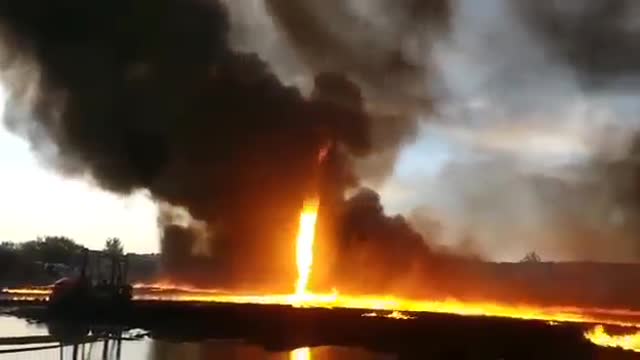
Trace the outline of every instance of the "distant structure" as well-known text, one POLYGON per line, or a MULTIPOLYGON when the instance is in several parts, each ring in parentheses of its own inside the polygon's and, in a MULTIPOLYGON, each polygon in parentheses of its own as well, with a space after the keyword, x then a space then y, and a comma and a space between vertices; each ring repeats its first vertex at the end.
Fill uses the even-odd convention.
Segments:
POLYGON ((527 253, 525 257, 519 262, 523 263, 539 263, 542 261, 539 255, 534 251, 527 253))

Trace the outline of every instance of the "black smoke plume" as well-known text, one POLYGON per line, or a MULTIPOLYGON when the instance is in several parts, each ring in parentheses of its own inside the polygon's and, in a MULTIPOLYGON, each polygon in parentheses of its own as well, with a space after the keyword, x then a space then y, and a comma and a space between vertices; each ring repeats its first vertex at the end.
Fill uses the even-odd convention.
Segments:
MULTIPOLYGON (((230 268, 246 266, 254 271, 266 271, 289 265, 278 244, 289 237, 277 230, 293 221, 303 198, 312 191, 318 148, 331 139, 347 152, 362 154, 369 151, 368 118, 357 103, 350 107, 323 100, 305 100, 296 89, 284 87, 255 55, 232 52, 227 41, 227 21, 224 9, 217 5, 196 1, 165 0, 159 1, 71 1, 53 2, 36 0, 21 2, 8 1, 0 3, 0 16, 6 53, 5 68, 15 66, 26 57, 32 60, 34 67, 21 74, 23 81, 13 87, 13 96, 32 111, 31 117, 53 143, 57 151, 56 166, 73 175, 88 174, 104 189, 124 193, 147 188, 156 199, 187 209, 193 218, 216 225, 210 250, 227 252, 219 256, 230 268), (37 87, 33 98, 21 97, 27 85, 37 87), (233 240, 233 247, 223 246, 233 240)), ((168 228, 166 241, 172 241, 176 229, 168 228)), ((189 247, 188 242, 180 240, 183 247, 189 247)), ((167 249, 177 246, 164 243, 167 249)))
POLYGON ((339 288, 351 292, 366 291, 376 293, 393 293, 411 273, 418 273, 419 267, 433 262, 433 255, 424 238, 410 226, 403 216, 398 215, 391 217, 385 214, 379 195, 371 189, 363 189, 347 200, 339 211, 341 220, 337 232, 337 236, 340 241, 336 252, 338 256, 334 269, 336 276, 331 277, 339 288), (339 276, 339 274, 348 274, 348 276, 339 276))
POLYGON ((401 146, 414 140, 418 130, 418 114, 432 111, 436 107, 432 90, 437 82, 437 76, 430 56, 434 40, 448 31, 452 8, 450 0, 377 0, 364 2, 336 0, 266 0, 267 10, 302 63, 313 72, 336 72, 345 74, 362 88, 374 111, 371 126, 373 150, 367 161, 359 161, 357 168, 359 175, 374 183, 383 180, 393 167, 401 146))
MULTIPOLYGON (((2 65, 12 99, 7 122, 13 129, 26 135, 46 160, 67 175, 89 177, 103 188, 123 194, 146 188, 158 202, 186 210, 192 219, 181 224, 162 210, 160 221, 164 235, 162 246, 166 268, 176 276, 199 282, 251 287, 261 285, 290 287, 291 280, 281 275, 292 273, 297 215, 304 199, 320 189, 330 189, 327 202, 337 204, 344 219, 333 219, 335 234, 357 239, 355 243, 345 242, 351 253, 374 234, 357 227, 369 227, 384 231, 375 236, 393 238, 396 230, 407 233, 412 241, 398 250, 426 249, 420 237, 397 220, 384 218, 374 193, 363 193, 342 206, 344 190, 358 185, 350 159, 372 153, 370 117, 365 113, 361 90, 339 73, 319 74, 312 96, 306 100, 297 89, 283 86, 256 55, 233 51, 227 38, 229 27, 226 11, 218 3, 193 0, 112 0, 92 1, 5 0, 0 2, 0 24, 4 57, 2 65), (332 144, 331 159, 321 169, 316 158, 320 147, 332 144)), ((412 69, 399 57, 389 57, 386 66, 412 69)), ((372 246, 375 251, 389 252, 384 242, 372 246)))

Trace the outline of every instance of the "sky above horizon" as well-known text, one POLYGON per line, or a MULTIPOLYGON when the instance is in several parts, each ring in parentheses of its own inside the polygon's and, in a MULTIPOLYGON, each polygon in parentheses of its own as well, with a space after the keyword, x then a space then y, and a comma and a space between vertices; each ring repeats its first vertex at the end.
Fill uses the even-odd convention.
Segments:
MULTIPOLYGON (((36 158, 25 140, 9 132, 0 121, 0 194, 0 241, 25 242, 44 235, 66 236, 83 245, 93 249, 101 249, 108 237, 118 237, 124 242, 126 252, 155 253, 159 251, 158 232, 156 225, 157 210, 155 205, 145 193, 139 193, 129 196, 122 196, 101 190, 82 179, 74 179, 66 178, 43 166, 36 158)), ((6 93, 0 89, 0 113, 4 113, 6 93)))

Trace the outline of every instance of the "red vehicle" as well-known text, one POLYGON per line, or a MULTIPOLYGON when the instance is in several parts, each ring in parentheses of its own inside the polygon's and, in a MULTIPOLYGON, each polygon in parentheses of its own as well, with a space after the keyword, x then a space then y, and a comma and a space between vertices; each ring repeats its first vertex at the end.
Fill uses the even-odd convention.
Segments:
POLYGON ((128 266, 127 257, 98 252, 94 253, 94 261, 89 261, 89 252, 85 250, 82 268, 79 277, 66 277, 56 281, 49 299, 49 308, 66 308, 71 309, 81 306, 119 306, 129 304, 132 298, 132 288, 126 281, 128 266), (105 263, 101 261, 104 257, 110 260, 105 263))

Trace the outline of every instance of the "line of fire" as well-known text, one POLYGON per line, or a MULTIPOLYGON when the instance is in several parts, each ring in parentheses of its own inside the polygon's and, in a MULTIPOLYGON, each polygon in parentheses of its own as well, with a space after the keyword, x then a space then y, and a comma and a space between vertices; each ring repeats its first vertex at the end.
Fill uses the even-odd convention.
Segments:
MULTIPOLYGON (((450 337, 458 340, 449 344, 443 343, 430 350, 430 354, 451 356, 456 354, 457 341, 467 342, 496 356, 515 350, 487 345, 488 338, 481 326, 504 335, 532 341, 521 340, 515 354, 532 346, 534 341, 556 354, 563 353, 567 356, 594 354, 617 357, 625 353, 620 351, 640 352, 640 311, 625 309, 568 306, 539 305, 524 302, 476 301, 453 298, 423 299, 387 294, 342 293, 336 288, 321 293, 312 287, 315 268, 323 261, 316 255, 324 244, 317 234, 319 214, 322 208, 322 200, 317 191, 312 191, 301 205, 296 233, 291 244, 296 277, 289 293, 243 292, 176 284, 169 281, 128 284, 127 279, 127 257, 85 252, 78 277, 60 279, 49 287, 7 288, 2 290, 1 304, 19 306, 14 314, 41 321, 53 321, 62 318, 81 319, 83 324, 108 320, 122 325, 149 329, 161 338, 170 337, 166 328, 157 324, 157 316, 162 317, 162 323, 198 329, 190 336, 249 337, 256 341, 267 341, 266 347, 274 340, 266 332, 273 332, 292 348, 291 359, 311 360, 308 345, 318 342, 339 343, 352 341, 356 344, 379 341, 380 337, 389 337, 394 345, 410 346, 424 337, 450 337), (213 330, 205 323, 216 324, 223 322, 225 330, 213 330), (469 325, 475 328, 471 335, 461 335, 456 331, 464 328, 467 333, 469 325), (246 322, 253 323, 252 330, 239 328, 246 322)), ((76 341, 74 355, 81 343, 100 340, 107 344, 112 341, 119 354, 123 333, 101 332, 84 327, 50 336, 3 339, 2 345, 17 345, 51 343, 70 336, 76 341)), ((319 170, 331 151, 330 144, 320 149, 317 160, 319 170)))

